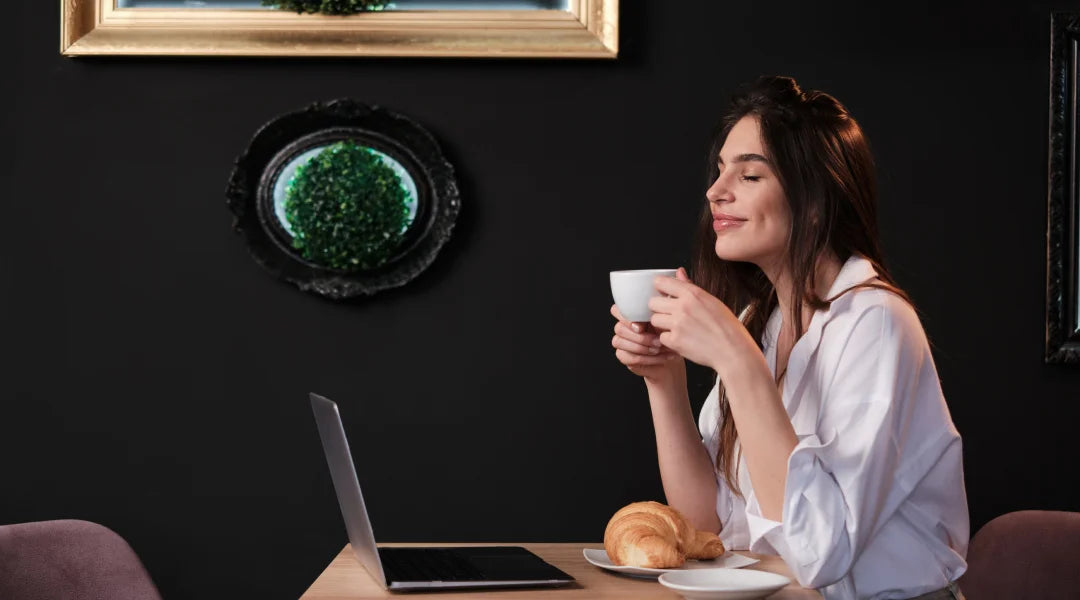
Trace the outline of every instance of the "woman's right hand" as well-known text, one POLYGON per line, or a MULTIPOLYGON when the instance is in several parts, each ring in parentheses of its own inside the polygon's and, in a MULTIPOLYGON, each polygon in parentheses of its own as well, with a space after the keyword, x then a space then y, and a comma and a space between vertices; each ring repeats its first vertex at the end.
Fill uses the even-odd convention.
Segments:
POLYGON ((611 308, 611 313, 617 320, 611 345, 616 349, 615 357, 633 373, 655 382, 662 382, 677 376, 679 369, 685 369, 685 363, 681 356, 670 349, 661 345, 659 339, 659 334, 650 323, 631 323, 623 316, 614 303, 611 308), (634 324, 640 331, 634 331, 634 324))

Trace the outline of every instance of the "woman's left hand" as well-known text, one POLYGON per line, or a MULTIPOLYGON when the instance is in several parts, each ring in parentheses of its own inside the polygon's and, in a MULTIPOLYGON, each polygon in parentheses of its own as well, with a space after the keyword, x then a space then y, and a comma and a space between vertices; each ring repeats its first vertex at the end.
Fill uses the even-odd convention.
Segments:
POLYGON ((687 359, 722 373, 725 367, 745 362, 749 352, 760 353, 750 334, 732 311, 721 301, 690 281, 684 269, 680 267, 675 278, 660 276, 654 280, 655 289, 668 297, 653 297, 647 306, 654 312, 650 322, 660 333, 659 339, 662 344, 687 359))

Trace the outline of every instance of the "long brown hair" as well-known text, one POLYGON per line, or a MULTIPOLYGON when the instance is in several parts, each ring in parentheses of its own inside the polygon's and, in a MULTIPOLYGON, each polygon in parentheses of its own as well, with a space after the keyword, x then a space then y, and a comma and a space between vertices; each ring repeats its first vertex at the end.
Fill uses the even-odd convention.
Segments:
MULTIPOLYGON (((802 306, 816 310, 826 310, 834 298, 822 299, 816 294, 816 260, 829 249, 843 263, 855 252, 867 257, 878 274, 879 283, 865 283, 850 288, 869 287, 890 290, 915 307, 886 269, 881 251, 877 223, 877 196, 873 157, 862 130, 843 105, 833 97, 817 90, 803 91, 791 77, 765 76, 741 88, 733 97, 709 151, 707 187, 718 177, 717 156, 732 128, 743 117, 752 116, 758 119, 763 144, 788 201, 793 221, 786 260, 792 279, 791 314, 783 318, 795 326, 795 340, 803 335, 802 306)), ((742 322, 759 346, 768 320, 778 303, 777 293, 767 275, 754 263, 721 260, 716 254, 712 215, 706 202, 696 232, 691 267, 691 280, 726 304, 736 315, 746 311, 742 322)), ((740 495, 736 472, 738 460, 733 454, 738 435, 721 380, 719 384, 721 429, 719 450, 715 460, 731 490, 740 495)))

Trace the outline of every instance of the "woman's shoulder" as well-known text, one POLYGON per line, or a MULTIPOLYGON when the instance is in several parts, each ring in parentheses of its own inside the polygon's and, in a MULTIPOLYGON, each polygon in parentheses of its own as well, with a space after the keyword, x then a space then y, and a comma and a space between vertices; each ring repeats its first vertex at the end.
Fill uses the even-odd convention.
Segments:
MULTIPOLYGON (((929 344, 917 310, 902 296, 890 286, 885 289, 877 287, 862 287, 850 290, 833 301, 829 309, 829 327, 835 335, 847 337, 854 335, 863 336, 881 336, 882 341, 894 346, 899 345, 911 352, 921 353, 929 344)), ((875 279, 873 283, 881 283, 875 279)))
MULTIPOLYGON (((852 293, 850 298, 834 305, 835 314, 825 327, 824 338, 819 349, 817 371, 822 378, 822 394, 831 400, 825 405, 833 409, 830 413, 835 419, 845 419, 849 411, 848 401, 863 403, 864 408, 882 413, 895 409, 895 415, 917 410, 920 415, 936 414, 931 420, 936 423, 948 423, 947 412, 930 345, 916 311, 903 297, 888 290, 860 289, 852 293)), ((938 435, 943 429, 928 429, 926 435, 938 435)))

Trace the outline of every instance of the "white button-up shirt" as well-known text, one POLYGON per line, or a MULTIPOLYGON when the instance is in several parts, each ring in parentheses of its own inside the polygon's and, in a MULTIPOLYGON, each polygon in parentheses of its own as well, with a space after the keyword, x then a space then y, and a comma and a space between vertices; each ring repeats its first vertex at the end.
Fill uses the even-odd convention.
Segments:
MULTIPOLYGON (((781 523, 763 517, 743 459, 739 461, 737 477, 743 498, 733 493, 718 470, 717 514, 723 526, 719 536, 727 547, 781 555, 801 585, 819 589, 826 600, 908 598, 944 587, 963 573, 969 537, 969 518, 963 476, 961 440, 946 406, 926 336, 915 311, 901 298, 885 290, 861 288, 843 294, 825 311, 815 311, 807 331, 792 347, 781 396, 799 441, 788 460, 781 523)), ((699 428, 705 447, 715 462, 719 441, 719 399, 716 385, 699 413, 699 428)), ((857 254, 847 259, 826 298, 878 276, 869 261, 857 254)), ((767 323, 762 342, 769 368, 776 374, 776 342, 782 316, 777 308, 767 323)))

